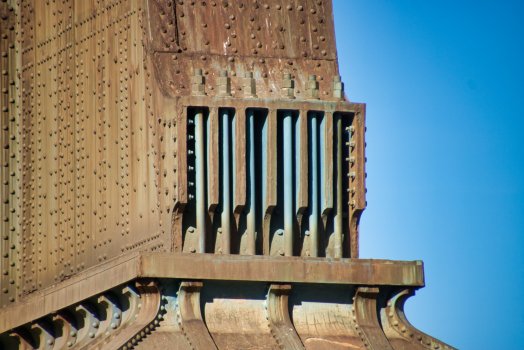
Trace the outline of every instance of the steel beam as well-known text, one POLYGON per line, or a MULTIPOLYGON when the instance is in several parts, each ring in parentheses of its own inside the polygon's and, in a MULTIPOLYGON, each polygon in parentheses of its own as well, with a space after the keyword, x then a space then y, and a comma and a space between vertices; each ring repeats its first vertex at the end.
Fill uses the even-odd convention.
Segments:
POLYGON ((82 272, 59 285, 46 288, 25 297, 0 313, 0 333, 84 300, 120 285, 141 277, 156 278, 170 278, 192 280, 268 281, 279 283, 318 283, 360 285, 388 285, 418 287, 424 287, 423 263, 419 261, 399 261, 364 259, 336 259, 293 257, 277 257, 226 255, 143 252, 135 252, 125 254, 86 271, 82 272))
POLYGON ((206 204, 206 199, 205 152, 205 120, 203 110, 199 107, 196 111, 195 119, 196 133, 195 137, 196 139, 195 146, 196 165, 195 163, 196 171, 196 205, 197 229, 199 233, 199 242, 198 253, 205 253, 206 241, 206 215, 207 211, 206 204))
POLYGON ((283 118, 283 155, 284 179, 283 183, 284 191, 284 250, 285 256, 293 256, 293 223, 294 219, 293 206, 294 201, 293 198, 293 150, 292 115, 291 111, 285 111, 283 118))
POLYGON ((254 126, 254 111, 251 109, 247 109, 246 115, 248 126, 248 156, 248 174, 247 198, 248 212, 246 217, 247 235, 247 242, 246 253, 249 255, 255 255, 256 249, 255 245, 256 239, 256 202, 255 169, 255 149, 254 126))
POLYGON ((309 232, 311 251, 310 249, 311 256, 316 257, 318 256, 318 247, 319 203, 318 162, 318 128, 317 113, 312 111, 310 121, 310 132, 311 138, 310 142, 311 146, 310 163, 311 164, 309 178, 310 182, 309 187, 311 202, 309 206, 310 210, 309 215, 309 232))
POLYGON ((232 202, 231 204, 230 173, 231 166, 230 161, 230 149, 229 144, 230 140, 229 125, 229 113, 227 109, 223 109, 222 112, 222 161, 222 212, 221 216, 222 230, 222 252, 229 255, 231 247, 231 228, 230 224, 231 216, 231 210, 232 202))
POLYGON ((334 248, 334 257, 338 258, 342 257, 343 249, 342 247, 343 241, 343 201, 342 161, 342 147, 343 143, 342 136, 342 119, 340 115, 335 115, 334 117, 336 124, 335 128, 337 144, 335 153, 336 161, 336 211, 334 219, 334 233, 335 237, 334 248))

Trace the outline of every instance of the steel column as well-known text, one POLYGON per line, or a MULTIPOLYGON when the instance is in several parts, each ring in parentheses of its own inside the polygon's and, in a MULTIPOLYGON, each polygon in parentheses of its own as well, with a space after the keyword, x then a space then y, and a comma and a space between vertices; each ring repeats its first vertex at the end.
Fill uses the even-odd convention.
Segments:
POLYGON ((223 158, 222 167, 222 212, 221 216, 222 242, 222 250, 223 254, 230 254, 230 249, 231 245, 230 234, 231 206, 231 201, 230 194, 231 196, 230 183, 230 153, 229 142, 230 138, 229 131, 229 114, 227 109, 222 109, 222 160, 223 158))
POLYGON ((336 130, 335 130, 337 139, 336 150, 336 176, 337 180, 336 185, 336 212, 334 226, 335 241, 334 244, 334 257, 338 258, 342 257, 342 244, 343 236, 342 238, 343 226, 343 209, 342 200, 343 196, 342 189, 343 189, 342 178, 342 119, 340 115, 334 116, 336 124, 336 130))
POLYGON ((246 114, 248 125, 248 157, 249 161, 248 168, 249 173, 248 178, 248 201, 247 199, 249 211, 246 218, 247 234, 247 246, 246 251, 248 255, 255 255, 255 244, 256 240, 255 233, 256 226, 255 217, 255 210, 256 208, 255 203, 256 199, 255 192, 255 158, 254 135, 254 110, 247 110, 246 114))
POLYGON ((195 165, 196 169, 196 204, 197 210, 196 214, 197 220, 196 226, 200 236, 198 253, 205 253, 206 239, 206 218, 205 216, 207 212, 206 207, 205 188, 206 184, 205 177, 205 156, 204 152, 205 148, 205 143, 204 126, 205 128, 203 110, 199 108, 196 111, 195 119, 196 133, 195 137, 196 139, 196 150, 195 148, 196 161, 195 165))
POLYGON ((286 256, 293 256, 293 154, 292 150, 293 146, 292 129, 292 113, 289 111, 284 112, 283 125, 283 153, 284 157, 283 161, 284 193, 284 251, 286 256))
POLYGON ((318 179, 318 140, 317 113, 311 113, 310 126, 310 133, 311 137, 310 142, 311 146, 310 163, 311 164, 309 182, 310 180, 311 202, 309 205, 310 211, 309 222, 310 252, 311 256, 316 257, 318 256, 318 220, 319 216, 318 179))

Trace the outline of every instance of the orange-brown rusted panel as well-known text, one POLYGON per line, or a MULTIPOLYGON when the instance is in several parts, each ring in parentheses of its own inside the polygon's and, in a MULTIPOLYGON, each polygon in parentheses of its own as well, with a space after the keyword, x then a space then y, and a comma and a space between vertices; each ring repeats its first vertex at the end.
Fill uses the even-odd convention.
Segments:
POLYGON ((168 52, 175 52, 178 50, 179 36, 175 4, 171 1, 151 0, 146 2, 148 7, 147 16, 148 16, 147 20, 149 32, 147 38, 148 43, 153 51, 168 52))
MULTIPOLYGON (((230 55, 235 58, 249 56, 261 59, 268 57, 290 58, 311 57, 317 59, 332 60, 336 59, 336 53, 331 1, 327 0, 321 2, 310 0, 302 0, 294 3, 271 1, 266 3, 241 1, 235 2, 216 1, 206 2, 177 1, 175 10, 178 38, 180 42, 180 48, 183 52, 199 54, 230 55)), ((158 26, 162 26, 168 29, 162 21, 158 26)), ((167 33, 162 36, 162 41, 165 41, 164 37, 167 33)))

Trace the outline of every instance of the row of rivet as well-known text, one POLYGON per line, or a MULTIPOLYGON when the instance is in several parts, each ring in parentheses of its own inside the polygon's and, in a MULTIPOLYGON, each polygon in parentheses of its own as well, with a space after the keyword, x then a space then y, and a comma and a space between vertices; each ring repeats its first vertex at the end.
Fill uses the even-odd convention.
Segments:
MULTIPOLYGON (((14 302, 16 293, 14 284, 17 277, 20 264, 17 250, 19 233, 15 230, 19 215, 16 209, 17 203, 15 188, 17 180, 15 171, 17 167, 17 158, 19 139, 15 136, 17 127, 15 123, 15 115, 17 111, 15 103, 15 97, 18 86, 15 86, 13 64, 16 60, 16 55, 12 55, 11 49, 15 49, 14 40, 15 35, 13 21, 1 23, 2 31, 0 40, 1 54, 1 94, 0 98, 2 109, 0 117, 2 128, 2 165, 1 172, 3 185, 1 190, 2 206, 1 216, 2 220, 1 226, 2 238, 0 244, 3 258, 0 263, 2 273, 1 277, 2 293, 0 298, 4 307, 7 301, 14 302)), ((6 21, 13 17, 14 8, 10 5, 4 7, 2 3, 2 20, 6 21)))

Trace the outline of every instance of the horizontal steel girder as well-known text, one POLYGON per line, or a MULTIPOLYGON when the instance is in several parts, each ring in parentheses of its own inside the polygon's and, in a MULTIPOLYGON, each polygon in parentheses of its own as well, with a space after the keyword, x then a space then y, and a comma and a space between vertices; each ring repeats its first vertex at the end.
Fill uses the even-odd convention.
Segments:
POLYGON ((338 259, 291 257, 277 257, 201 254, 133 252, 113 259, 79 274, 61 283, 36 292, 5 309, 0 315, 0 333, 63 308, 132 280, 145 277, 183 279, 274 282, 279 283, 316 283, 381 286, 386 285, 412 287, 424 287, 423 263, 419 261, 399 261, 364 259, 338 259))

